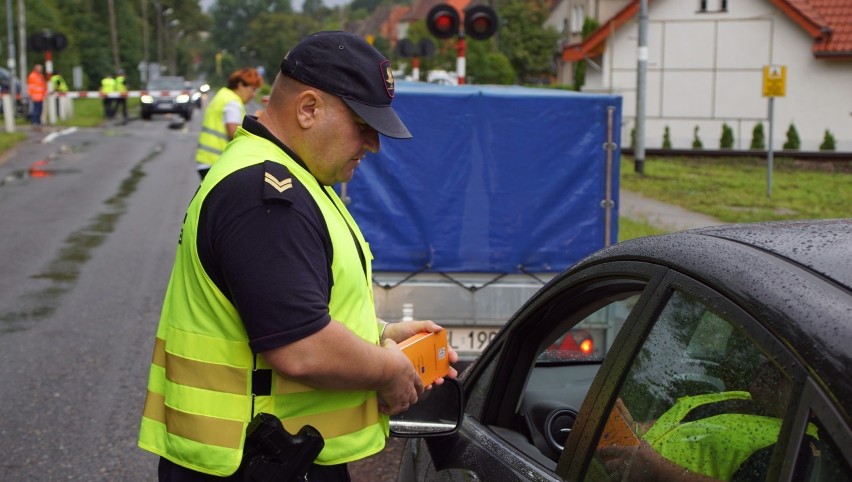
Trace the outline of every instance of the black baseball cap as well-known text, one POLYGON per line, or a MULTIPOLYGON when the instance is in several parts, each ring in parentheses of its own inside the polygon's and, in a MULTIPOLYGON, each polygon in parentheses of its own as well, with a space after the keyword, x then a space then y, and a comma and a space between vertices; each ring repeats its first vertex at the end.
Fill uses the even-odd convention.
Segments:
POLYGON ((282 73, 298 81, 339 97, 370 126, 387 137, 403 139, 413 137, 391 106, 395 90, 395 83, 392 73, 390 61, 374 48, 364 39, 354 34, 340 31, 323 31, 308 36, 291 49, 282 61, 280 69, 282 73))

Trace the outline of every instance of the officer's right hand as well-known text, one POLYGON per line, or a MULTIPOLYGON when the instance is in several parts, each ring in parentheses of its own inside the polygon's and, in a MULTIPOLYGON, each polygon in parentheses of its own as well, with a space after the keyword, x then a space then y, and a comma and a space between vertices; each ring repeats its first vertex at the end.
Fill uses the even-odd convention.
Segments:
POLYGON ((382 413, 393 415, 406 411, 417 401, 419 396, 423 391, 423 385, 411 362, 401 351, 393 340, 387 339, 382 342, 382 347, 388 350, 388 355, 385 367, 388 383, 378 390, 379 402, 379 408, 382 413))

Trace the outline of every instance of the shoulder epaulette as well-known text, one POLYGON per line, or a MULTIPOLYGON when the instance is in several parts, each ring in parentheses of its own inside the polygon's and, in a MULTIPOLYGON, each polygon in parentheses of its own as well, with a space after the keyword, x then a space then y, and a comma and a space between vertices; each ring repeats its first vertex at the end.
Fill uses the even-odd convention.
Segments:
POLYGON ((264 165, 263 194, 264 203, 279 203, 292 204, 295 194, 293 189, 294 182, 299 183, 291 175, 286 166, 276 162, 265 160, 264 165))

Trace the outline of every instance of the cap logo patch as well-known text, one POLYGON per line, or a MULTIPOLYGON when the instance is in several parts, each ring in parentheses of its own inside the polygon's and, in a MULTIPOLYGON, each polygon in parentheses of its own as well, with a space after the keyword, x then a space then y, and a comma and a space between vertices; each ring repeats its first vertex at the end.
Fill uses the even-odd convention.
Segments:
POLYGON ((390 62, 389 60, 384 60, 380 65, 385 84, 385 88, 390 98, 394 98, 395 88, 395 83, 390 62))

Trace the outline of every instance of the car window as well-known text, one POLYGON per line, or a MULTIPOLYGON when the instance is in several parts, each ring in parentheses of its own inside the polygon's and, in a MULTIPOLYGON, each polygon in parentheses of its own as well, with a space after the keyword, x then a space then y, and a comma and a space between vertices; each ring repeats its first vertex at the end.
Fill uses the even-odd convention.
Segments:
POLYGON ((538 356, 537 365, 574 360, 602 361, 609 349, 616 335, 623 325, 638 299, 638 294, 625 299, 610 303, 584 318, 567 332, 559 332, 557 339, 553 342, 538 356))
POLYGON ((847 481, 852 480, 852 470, 843 457, 837 445, 821 422, 812 414, 810 418, 809 428, 801 441, 800 448, 793 480, 805 482, 824 482, 847 481))
POLYGON ((186 89, 185 82, 183 78, 173 78, 161 77, 156 79, 152 79, 148 84, 147 88, 150 90, 181 90, 186 89))
POLYGON ((703 476, 718 480, 764 480, 770 457, 777 441, 784 414, 789 404, 792 382, 752 342, 720 313, 693 296, 676 291, 669 299, 633 360, 600 435, 585 480, 688 480, 694 476, 703 476))

